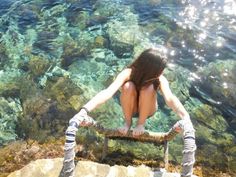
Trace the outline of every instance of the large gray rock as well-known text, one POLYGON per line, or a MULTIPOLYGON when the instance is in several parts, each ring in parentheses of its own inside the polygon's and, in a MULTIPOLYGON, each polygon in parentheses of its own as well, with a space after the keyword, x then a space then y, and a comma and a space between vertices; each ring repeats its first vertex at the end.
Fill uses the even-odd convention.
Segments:
MULTIPOLYGON (((122 177, 175 177, 179 177, 180 175, 176 173, 171 173, 159 171, 152 171, 152 169, 146 166, 142 165, 137 167, 129 166, 128 167, 115 165, 116 166, 111 166, 104 164, 100 164, 95 162, 87 161, 79 161, 77 164, 75 171, 75 177, 122 177)), ((58 177, 62 168, 63 159, 61 158, 56 158, 54 159, 42 159, 32 162, 20 170, 14 172, 9 175, 8 177, 58 177)))

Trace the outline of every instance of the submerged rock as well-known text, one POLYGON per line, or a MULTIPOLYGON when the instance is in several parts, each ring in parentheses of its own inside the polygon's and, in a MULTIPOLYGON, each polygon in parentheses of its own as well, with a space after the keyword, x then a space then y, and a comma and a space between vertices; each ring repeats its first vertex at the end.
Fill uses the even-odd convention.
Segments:
POLYGON ((234 60, 227 60, 223 61, 218 61, 210 63, 209 65, 205 67, 200 70, 199 74, 202 75, 202 83, 200 86, 201 90, 205 89, 205 92, 209 93, 212 99, 221 103, 218 104, 222 104, 225 103, 233 107, 236 107, 236 92, 235 88, 236 82, 236 61, 234 60), (204 83, 209 83, 205 86, 204 83))
POLYGON ((57 30, 53 31, 46 30, 48 31, 42 31, 38 33, 37 39, 33 45, 33 47, 38 48, 44 51, 49 52, 55 50, 56 47, 54 46, 53 39, 54 41, 57 37, 59 32, 57 30))
POLYGON ((4 97, 0 97, 0 146, 6 143, 7 142, 15 140, 17 136, 15 131, 16 129, 18 116, 20 118, 22 109, 20 104, 20 100, 11 98, 5 99, 4 97))
POLYGON ((6 47, 4 44, 0 43, 0 69, 4 68, 5 64, 6 64, 10 61, 9 60, 7 52, 6 47))
POLYGON ((138 24, 138 15, 136 15, 132 13, 132 9, 126 8, 125 7, 123 11, 124 15, 120 14, 120 20, 113 20, 109 21, 106 25, 107 29, 107 34, 109 38, 111 48, 118 57, 122 57, 125 53, 132 53, 135 47, 140 45, 140 43, 144 43, 149 40, 145 37, 145 35, 141 30, 138 24), (128 28, 126 27, 129 26, 128 28))
POLYGON ((48 59, 35 55, 33 55, 28 64, 28 68, 33 77, 37 77, 43 75, 47 70, 50 66, 50 64, 48 60, 48 59))
MULTIPOLYGON (((95 162, 87 161, 79 161, 76 166, 75 171, 75 177, 83 177, 87 176, 92 177, 98 177, 96 176, 103 177, 147 177, 179 177, 180 175, 176 173, 172 173, 166 172, 163 170, 158 171, 154 171, 150 168, 146 166, 142 165, 137 167, 129 166, 128 167, 115 165, 116 166, 111 166, 104 164, 100 164, 95 162)), ((59 176, 62 168, 62 164, 63 160, 62 158, 58 158, 54 159, 43 159, 32 162, 20 170, 14 172, 7 176, 10 177, 54 177, 59 176)))
MULTIPOLYGON (((4 70, 6 71, 1 70, 0 73, 0 94, 1 96, 10 97, 19 97, 20 93, 20 87, 19 80, 20 82, 25 75, 19 70, 15 69, 10 69, 8 70, 4 70)), ((21 83, 22 85, 22 82, 21 83)))
POLYGON ((235 151, 234 149, 236 140, 234 135, 230 130, 230 126, 221 114, 217 109, 206 104, 201 103, 198 99, 191 99, 187 105, 186 103, 186 108, 191 109, 190 113, 196 132, 196 139, 197 147, 196 156, 196 160, 201 163, 208 164, 209 166, 213 166, 217 168, 222 170, 227 169, 235 173, 235 166, 236 162, 235 158, 235 151))
POLYGON ((64 41, 63 52, 61 58, 61 66, 64 68, 66 68, 79 58, 83 57, 85 55, 85 51, 81 49, 77 42, 72 39, 70 40, 69 40, 65 42, 64 41))
POLYGON ((217 108, 218 109, 223 113, 224 117, 228 123, 231 128, 231 130, 235 132, 236 128, 236 124, 235 120, 236 116, 236 109, 235 111, 236 103, 236 92, 235 88, 236 82, 236 64, 235 60, 224 60, 226 61, 221 61, 213 62, 199 70, 198 75, 202 76, 200 81, 194 83, 194 87, 192 89, 192 94, 196 95, 202 99, 205 102, 210 105, 217 108))

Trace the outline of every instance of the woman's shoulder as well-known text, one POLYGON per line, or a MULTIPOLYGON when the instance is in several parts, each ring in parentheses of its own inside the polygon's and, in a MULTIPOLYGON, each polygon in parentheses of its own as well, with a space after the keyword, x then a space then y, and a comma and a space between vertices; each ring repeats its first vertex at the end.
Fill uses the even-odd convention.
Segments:
POLYGON ((162 74, 159 78, 160 85, 161 89, 169 88, 169 82, 165 76, 163 75, 162 74))
POLYGON ((170 92, 169 82, 165 76, 161 75, 159 78, 160 84, 160 90, 163 96, 164 95, 170 95, 171 91, 170 92))

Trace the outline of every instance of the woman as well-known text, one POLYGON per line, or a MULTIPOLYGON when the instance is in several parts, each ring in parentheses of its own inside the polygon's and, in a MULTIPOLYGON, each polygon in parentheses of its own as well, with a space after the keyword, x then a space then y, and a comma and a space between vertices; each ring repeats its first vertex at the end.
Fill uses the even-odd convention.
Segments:
MULTIPOLYGON (((164 98, 166 103, 172 110, 176 112, 179 117, 186 120, 190 120, 189 115, 177 97, 173 95, 170 89, 169 84, 167 80, 162 74, 166 66, 166 59, 159 54, 158 50, 150 48, 144 51, 141 54, 132 64, 118 74, 118 75, 111 85, 107 88, 101 91, 95 96, 87 103, 83 106, 77 115, 80 116, 85 116, 101 104, 105 102, 109 99, 121 88, 121 93, 120 100, 122 108, 124 114, 125 122, 124 126, 118 129, 122 134, 126 134, 130 128, 132 123, 132 119, 136 114, 138 117, 137 126, 133 129, 133 136, 138 136, 144 133, 145 129, 144 128, 145 122, 148 117, 153 115, 157 109, 157 91, 160 91, 164 98)), ((176 125, 176 131, 181 131, 180 127, 176 125)))

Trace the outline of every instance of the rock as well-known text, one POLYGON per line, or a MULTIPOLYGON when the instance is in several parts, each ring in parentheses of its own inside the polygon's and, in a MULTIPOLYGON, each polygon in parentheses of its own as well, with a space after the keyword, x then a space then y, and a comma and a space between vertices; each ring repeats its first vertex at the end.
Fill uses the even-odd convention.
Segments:
POLYGON ((40 148, 39 146, 33 145, 31 148, 24 152, 30 157, 31 157, 35 155, 35 154, 39 152, 40 148))
POLYGON ((229 152, 232 154, 229 158, 228 156, 229 166, 229 170, 230 168, 232 173, 236 168, 236 157, 235 159, 236 155, 236 146, 234 146, 230 148, 226 151, 229 152))
POLYGON ((122 8, 125 8, 119 3, 118 3, 108 0, 99 0, 101 1, 96 1, 95 5, 94 6, 96 10, 94 12, 92 16, 92 20, 96 20, 96 22, 99 18, 100 20, 103 19, 103 21, 107 20, 116 13, 122 8))
POLYGON ((84 51, 79 48, 81 47, 79 47, 77 42, 72 39, 65 42, 65 43, 63 47, 63 52, 61 58, 61 66, 64 68, 66 68, 79 58, 83 56, 84 56, 84 51))
POLYGON ((77 27, 82 30, 84 30, 89 22, 89 12, 85 11, 77 11, 73 10, 72 6, 68 8, 66 16, 67 17, 67 21, 73 26, 77 27))
POLYGON ((0 69, 4 68, 4 65, 8 63, 9 61, 9 59, 7 53, 6 46, 5 45, 1 43, 0 46, 0 69))
POLYGON ((58 33, 59 33, 56 28, 55 31, 46 30, 44 31, 39 32, 37 38, 36 42, 33 45, 33 47, 37 48, 44 51, 48 52, 52 51, 56 49, 56 45, 55 47, 53 41, 54 40, 58 37, 58 33))
POLYGON ((79 161, 75 169, 75 176, 79 175, 77 174, 80 174, 80 176, 89 176, 97 174, 95 175, 99 176, 106 176, 108 175, 110 170, 110 166, 109 165, 101 164, 89 161, 79 161))
POLYGON ((219 169, 227 169, 235 173, 235 168, 233 168, 235 165, 235 152, 234 148, 235 144, 235 139, 234 135, 230 130, 229 126, 230 126, 221 114, 217 109, 206 104, 202 103, 196 99, 192 99, 185 107, 189 110, 191 110, 190 113, 196 132, 196 141, 198 150, 196 152, 196 160, 201 163, 209 164, 209 166, 214 166, 219 169))
MULTIPOLYGON (((129 166, 128 167, 115 165, 116 166, 111 166, 104 164, 100 164, 95 162, 89 161, 79 161, 76 166, 75 171, 75 177, 98 177, 96 176, 103 177, 155 177, 179 177, 180 175, 176 173, 172 173, 166 172, 163 170, 158 171, 154 171, 150 168, 146 166, 142 165, 137 167, 129 166)), ((62 168, 63 159, 61 158, 56 158, 54 159, 42 159, 32 162, 26 166, 21 169, 10 174, 8 177, 54 177, 59 176, 60 173, 62 168)))
POLYGON ((80 107, 76 104, 77 105, 72 105, 70 104, 75 104, 73 100, 76 98, 74 97, 81 98, 77 100, 81 105, 83 101, 82 102, 83 96, 80 95, 82 95, 84 91, 79 87, 75 84, 73 83, 69 77, 55 77, 50 80, 47 80, 46 85, 44 89, 44 92, 46 96, 56 101, 57 102, 59 111, 63 111, 64 112, 72 110, 77 107, 80 107))
POLYGON ((14 69, 10 69, 12 70, 7 70, 5 71, 1 70, 0 73, 0 92, 1 96, 8 97, 18 97, 20 94, 20 87, 18 82, 19 82, 24 75, 20 70, 14 69))
POLYGON ((129 53, 133 51, 134 51, 135 47, 140 45, 140 43, 145 43, 149 41, 145 36, 141 30, 138 24, 138 16, 134 14, 131 11, 133 10, 126 8, 124 8, 124 12, 122 13, 126 14, 122 16, 120 21, 116 20, 112 20, 110 21, 106 24, 107 32, 109 39, 111 47, 115 54, 119 57, 123 57, 124 53, 129 53), (126 27, 129 26, 129 28, 126 27))
POLYGON ((28 64, 28 68, 31 73, 34 76, 32 77, 37 77, 42 75, 47 71, 50 66, 50 65, 49 61, 45 58, 39 56, 33 55, 28 64))
POLYGON ((21 7, 21 10, 18 11, 19 14, 18 14, 20 18, 19 19, 18 21, 19 25, 20 26, 24 28, 28 28, 26 27, 30 25, 34 26, 37 22, 39 19, 38 17, 40 16, 37 14, 38 13, 34 11, 33 8, 36 8, 34 7, 36 6, 32 7, 32 11, 29 6, 27 7, 21 7))
POLYGON ((212 99, 216 101, 220 101, 220 104, 227 104, 235 108, 236 104, 236 91, 234 88, 236 81, 236 72, 235 67, 236 69, 236 64, 235 60, 226 60, 224 61, 218 61, 210 63, 210 64, 203 68, 199 71, 199 75, 202 75, 201 83, 199 85, 201 90, 206 90, 205 92, 210 95, 212 99))
POLYGON ((22 108, 20 104, 20 100, 18 99, 14 99, 10 98, 6 99, 4 97, 0 97, 0 138, 0 145, 6 144, 5 143, 16 139, 17 136, 15 131, 17 124, 17 118, 20 117, 22 110, 22 108))
POLYGON ((19 130, 18 134, 21 134, 27 137, 41 141, 46 140, 48 136, 52 135, 54 136, 63 135, 67 124, 69 119, 75 114, 84 102, 83 94, 83 90, 71 81, 69 77, 60 73, 53 73, 51 77, 48 75, 44 88, 36 94, 26 97, 28 96, 23 97, 26 99, 22 102, 23 108, 23 115, 19 122, 19 130))
POLYGON ((61 168, 62 168, 62 162, 63 160, 59 158, 55 159, 49 159, 37 160, 33 162, 22 168, 22 169, 12 173, 7 177, 54 177, 59 176, 61 168))
POLYGON ((235 124, 236 113, 235 109, 236 103, 236 92, 235 88, 236 80, 236 72, 235 67, 236 69, 236 64, 235 60, 226 60, 222 61, 218 60, 220 61, 213 62, 199 70, 197 74, 197 75, 202 76, 202 78, 194 83, 194 87, 192 89, 192 94, 193 94, 200 97, 201 98, 209 104, 218 109, 222 112, 224 117, 231 128, 234 132, 235 134, 236 132, 236 122, 235 124))

